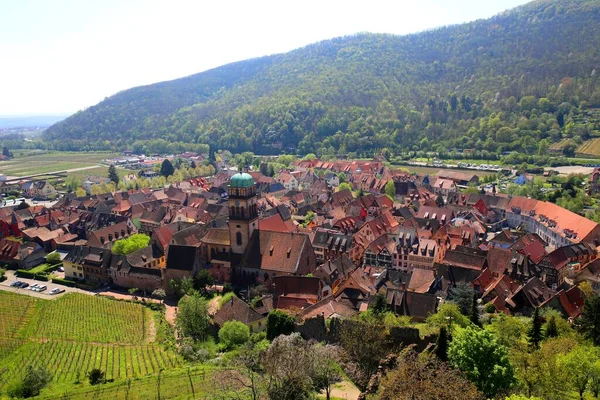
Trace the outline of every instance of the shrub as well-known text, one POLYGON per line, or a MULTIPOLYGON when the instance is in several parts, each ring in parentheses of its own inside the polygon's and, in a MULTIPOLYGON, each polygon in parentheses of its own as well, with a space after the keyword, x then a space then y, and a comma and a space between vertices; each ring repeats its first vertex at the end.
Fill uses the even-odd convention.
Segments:
POLYGON ((280 335, 289 335, 295 331, 295 321, 293 317, 280 310, 274 310, 269 313, 267 321, 267 339, 272 340, 280 335))
POLYGON ((99 369, 95 368, 88 372, 88 377, 90 385, 94 385, 104 383, 105 381, 105 373, 99 369))
POLYGON ((495 307, 492 302, 489 302, 485 304, 484 309, 485 312, 491 314, 495 313, 496 311, 495 307))
POLYGON ((50 373, 41 367, 37 368, 30 365, 26 367, 26 372, 22 380, 13 382, 8 386, 7 392, 11 397, 26 398, 37 396, 40 392, 49 382, 51 378, 50 373))
POLYGON ((49 264, 56 264, 60 262, 61 261, 60 256, 60 254, 56 252, 52 252, 46 256, 46 262, 49 264))
POLYGON ((69 287, 77 287, 76 282, 64 279, 58 278, 54 278, 51 280, 53 284, 54 283, 62 285, 69 287))
POLYGON ((241 345, 247 342, 250 338, 250 331, 248 327, 244 323, 237 321, 226 321, 218 333, 219 340, 224 349, 229 350, 241 345))

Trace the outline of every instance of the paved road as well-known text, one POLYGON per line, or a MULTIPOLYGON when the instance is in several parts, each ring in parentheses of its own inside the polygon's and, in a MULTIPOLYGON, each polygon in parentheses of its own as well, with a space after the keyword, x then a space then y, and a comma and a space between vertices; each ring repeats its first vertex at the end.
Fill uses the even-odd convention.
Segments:
POLYGON ((21 294, 28 295, 34 297, 52 300, 62 296, 67 293, 79 293, 91 295, 95 295, 96 292, 79 289, 56 284, 51 282, 46 282, 23 278, 17 278, 15 275, 15 271, 8 270, 6 273, 7 280, 0 283, 0 290, 8 291, 21 294), (49 288, 43 292, 36 292, 32 291, 27 288, 17 288, 9 286, 16 280, 22 281, 28 283, 30 286, 35 283, 42 285, 45 285, 49 288), (66 290, 62 293, 57 295, 50 295, 49 291, 56 287, 66 290))

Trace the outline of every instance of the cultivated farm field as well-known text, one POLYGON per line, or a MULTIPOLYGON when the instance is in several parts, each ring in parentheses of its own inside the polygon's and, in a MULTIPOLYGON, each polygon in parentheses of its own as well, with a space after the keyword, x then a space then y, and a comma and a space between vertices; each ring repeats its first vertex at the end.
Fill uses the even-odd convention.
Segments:
POLYGON ((35 315, 28 327, 27 336, 43 339, 57 339, 75 341, 130 344, 137 344, 146 342, 152 339, 148 334, 149 329, 148 325, 153 323, 151 311, 141 305, 132 303, 115 301, 107 298, 76 294, 68 294, 54 301, 43 304, 43 311, 35 315))
POLYGON ((588 140, 583 143, 575 150, 578 155, 587 156, 600 157, 600 138, 594 138, 589 140, 588 140))
POLYGON ((22 176, 34 174, 55 172, 65 170, 84 168, 98 166, 103 159, 114 157, 117 154, 104 152, 53 152, 41 153, 37 152, 30 155, 19 156, 7 161, 0 161, 0 173, 10 176, 22 176))
POLYGON ((13 381, 20 378, 28 365, 42 366, 52 374, 52 384, 43 392, 52 398, 52 394, 89 389, 86 373, 96 367, 105 372, 106 378, 118 385, 128 379, 136 379, 157 374, 161 371, 176 369, 184 364, 177 353, 156 341, 156 323, 165 323, 157 313, 140 304, 75 293, 65 295, 53 301, 38 299, 23 295, 0 291, 0 393, 13 381))

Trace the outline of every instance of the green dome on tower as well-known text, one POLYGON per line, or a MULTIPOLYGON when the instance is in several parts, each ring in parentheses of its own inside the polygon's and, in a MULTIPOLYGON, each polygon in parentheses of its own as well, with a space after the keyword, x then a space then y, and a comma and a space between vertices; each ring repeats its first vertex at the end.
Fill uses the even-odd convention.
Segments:
POLYGON ((230 183, 230 187, 235 188, 246 188, 251 187, 255 185, 255 182, 252 176, 247 173, 237 173, 231 177, 230 183))

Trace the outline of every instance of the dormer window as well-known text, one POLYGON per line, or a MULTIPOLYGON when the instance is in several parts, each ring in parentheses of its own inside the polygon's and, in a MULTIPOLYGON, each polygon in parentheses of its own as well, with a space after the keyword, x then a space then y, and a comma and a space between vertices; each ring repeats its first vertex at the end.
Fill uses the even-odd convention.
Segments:
POLYGON ((272 256, 273 256, 274 246, 272 245, 269 250, 269 255, 272 256))

